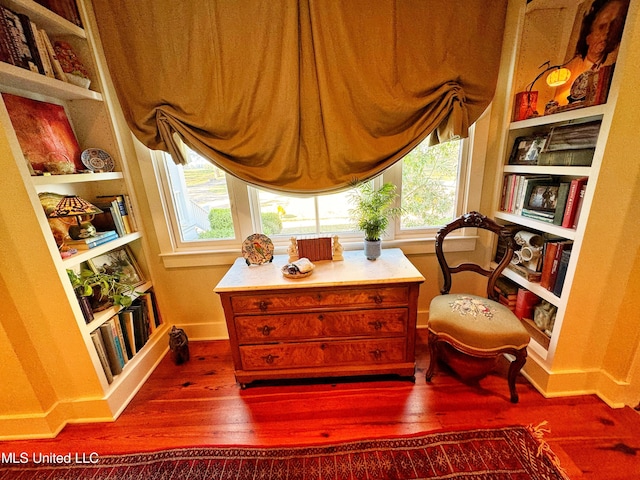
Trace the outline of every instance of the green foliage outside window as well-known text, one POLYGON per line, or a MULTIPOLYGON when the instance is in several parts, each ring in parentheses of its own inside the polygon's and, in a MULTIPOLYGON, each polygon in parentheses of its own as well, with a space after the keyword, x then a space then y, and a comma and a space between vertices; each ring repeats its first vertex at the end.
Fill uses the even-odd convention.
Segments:
MULTIPOLYGON (((218 208, 214 208, 209 211, 208 217, 210 225, 210 229, 199 234, 199 239, 209 239, 232 238, 234 237, 233 223, 230 209, 218 208)), ((266 235, 274 235, 282 232, 282 221, 278 213, 263 213, 262 220, 263 233, 266 235)))
POLYGON ((199 239, 209 239, 230 238, 234 238, 234 233, 233 222, 230 209, 218 208, 209 210, 208 218, 210 223, 210 230, 199 233, 199 239))
POLYGON ((455 203, 459 158, 460 141, 451 141, 427 148, 425 144, 420 145, 403 158, 402 185, 402 204, 403 214, 401 218, 402 228, 420 228, 444 225, 453 219, 455 215, 455 203))

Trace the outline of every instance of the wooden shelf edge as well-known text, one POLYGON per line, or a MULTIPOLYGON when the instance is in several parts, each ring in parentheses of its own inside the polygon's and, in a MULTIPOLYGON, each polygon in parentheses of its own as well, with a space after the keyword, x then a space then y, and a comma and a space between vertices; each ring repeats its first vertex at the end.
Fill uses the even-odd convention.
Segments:
POLYGON ((550 338, 536 326, 533 320, 526 318, 522 318, 521 321, 533 339, 546 350, 550 349, 549 348, 550 342, 550 338))
POLYGON ((62 184, 85 183, 101 181, 119 180, 123 178, 123 172, 103 172, 101 173, 83 173, 66 175, 34 176, 31 177, 32 183, 37 186, 58 185, 62 184))
POLYGON ((550 291, 540 286, 539 283, 530 282, 512 270, 506 268, 501 274, 535 294, 541 298, 556 306, 560 303, 560 298, 556 296, 550 291))
POLYGON ((87 250, 81 251, 61 261, 66 269, 69 269, 92 258, 124 245, 132 242, 142 237, 142 232, 135 232, 121 237, 120 237, 102 245, 87 250))
POLYGON ((587 166, 555 166, 547 165, 549 166, 534 165, 530 166, 522 165, 505 165, 503 169, 503 173, 509 173, 529 175, 532 174, 542 175, 567 176, 575 176, 577 177, 590 176, 591 172, 591 167, 587 166))
POLYGON ((64 100, 88 100, 103 101, 101 93, 97 92, 68 83, 3 62, 0 62, 0 85, 14 89, 18 92, 32 92, 36 91, 40 94, 64 100))
POLYGON ((46 30, 49 35, 53 34, 58 35, 72 35, 84 39, 88 38, 84 29, 32 0, 6 0, 2 3, 12 10, 19 13, 23 13, 29 16, 32 21, 40 28, 46 30))
POLYGON ((510 123, 509 130, 516 130, 559 123, 579 120, 581 122, 598 119, 604 115, 606 108, 606 104, 602 104, 548 115, 546 115, 510 123))
POLYGON ((519 215, 511 214, 500 211, 494 211, 494 217, 511 223, 520 225, 551 234, 570 240, 574 240, 576 236, 576 230, 570 229, 544 222, 539 221, 519 215))

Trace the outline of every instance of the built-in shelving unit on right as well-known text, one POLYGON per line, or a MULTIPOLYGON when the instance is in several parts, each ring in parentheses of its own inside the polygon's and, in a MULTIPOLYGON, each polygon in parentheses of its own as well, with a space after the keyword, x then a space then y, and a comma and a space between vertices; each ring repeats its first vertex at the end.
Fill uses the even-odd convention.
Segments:
POLYGON ((616 73, 625 66, 620 56, 608 81, 609 94, 605 103, 586 100, 559 109, 557 113, 545 112, 545 106, 557 91, 546 86, 543 77, 531 89, 530 84, 547 60, 552 65, 563 65, 570 44, 575 41, 575 26, 581 16, 580 2, 536 0, 524 7, 517 34, 516 47, 504 114, 506 128, 502 138, 502 158, 496 179, 493 215, 497 220, 519 232, 532 234, 531 244, 522 241, 522 259, 519 255, 503 275, 516 285, 519 294, 524 289, 534 295, 538 308, 530 308, 523 321, 532 335, 530 351, 544 369, 550 369, 572 290, 573 277, 580 258, 583 237, 600 172, 617 96, 616 73), (516 112, 523 107, 517 104, 528 89, 537 91, 537 113, 524 119, 516 112))

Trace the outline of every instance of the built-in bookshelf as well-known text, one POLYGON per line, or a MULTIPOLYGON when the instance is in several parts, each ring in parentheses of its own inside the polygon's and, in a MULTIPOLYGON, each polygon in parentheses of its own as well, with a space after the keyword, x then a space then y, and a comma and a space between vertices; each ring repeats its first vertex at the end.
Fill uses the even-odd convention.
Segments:
POLYGON ((513 264, 502 273, 521 290, 536 297, 538 306, 521 319, 532 335, 530 347, 535 361, 540 361, 546 369, 551 365, 571 293, 573 277, 580 258, 582 242, 605 151, 612 116, 615 109, 616 89, 615 74, 625 66, 620 58, 614 68, 607 68, 606 88, 612 87, 607 101, 607 91, 601 92, 595 102, 585 101, 555 109, 549 101, 554 97, 554 91, 545 85, 543 77, 535 86, 540 88, 538 99, 538 112, 525 119, 513 121, 520 116, 518 103, 540 70, 540 65, 549 58, 552 64, 562 64, 570 35, 579 15, 577 2, 548 2, 544 0, 522 6, 522 16, 518 29, 518 36, 504 114, 506 128, 502 137, 502 158, 495 185, 494 218, 517 232, 537 236, 536 245, 519 244, 513 264), (552 315, 551 321, 536 317, 536 311, 552 315), (530 261, 532 252, 537 262, 530 261))
MULTIPOLYGON (((109 154, 107 167, 102 171, 86 163, 65 174, 36 170, 18 134, 20 127, 6 102, 0 101, 0 123, 4 139, 1 150, 3 166, 8 178, 19 178, 16 193, 29 199, 29 206, 17 205, 20 210, 14 239, 26 249, 44 246, 50 258, 45 263, 40 256, 18 255, 21 266, 41 288, 30 293, 30 302, 52 306, 50 319, 47 307, 37 319, 20 318, 27 329, 57 329, 67 332, 68 344, 60 345, 52 337, 50 345, 34 344, 33 348, 47 357, 46 349, 61 353, 61 361, 71 376, 77 375, 83 378, 80 386, 63 393, 72 403, 91 398, 83 412, 71 412, 55 419, 63 425, 67 422, 114 418, 119 414, 166 351, 166 334, 168 326, 161 320, 160 301, 156 298, 142 221, 135 221, 137 206, 136 193, 130 180, 127 162, 127 151, 120 139, 130 132, 120 132, 120 123, 114 117, 117 110, 110 100, 116 96, 105 91, 109 82, 90 1, 78 1, 78 12, 83 28, 31 0, 0 0, 2 7, 30 20, 37 30, 46 31, 52 43, 62 42, 71 46, 88 73, 90 86, 78 86, 63 78, 19 66, 5 56, 0 64, 0 91, 5 95, 62 108, 72 128, 80 150, 98 149, 109 154), (132 300, 134 305, 145 304, 144 334, 144 340, 133 352, 130 345, 121 345, 126 357, 117 374, 105 367, 103 356, 94 340, 128 307, 115 306, 88 314, 72 285, 67 272, 90 268, 93 260, 106 257, 125 248, 143 281, 136 285, 132 300), (42 201, 43 196, 50 202, 67 195, 76 195, 111 212, 115 196, 120 196, 132 224, 107 226, 115 232, 101 244, 89 248, 76 246, 55 235, 56 231, 42 201), (26 226, 35 222, 39 227, 39 231, 29 230, 26 226), (93 377, 86 375, 85 364, 90 364, 93 377), (96 396, 96 384, 100 393, 96 396)), ((8 285, 18 298, 27 298, 18 285, 8 285)), ((57 227, 76 222, 72 219, 57 219, 57 227)), ((70 378, 69 383, 79 382, 77 378, 70 378)), ((6 49, 6 37, 0 51, 6 49)), ((13 206, 5 205, 7 212, 13 206)))

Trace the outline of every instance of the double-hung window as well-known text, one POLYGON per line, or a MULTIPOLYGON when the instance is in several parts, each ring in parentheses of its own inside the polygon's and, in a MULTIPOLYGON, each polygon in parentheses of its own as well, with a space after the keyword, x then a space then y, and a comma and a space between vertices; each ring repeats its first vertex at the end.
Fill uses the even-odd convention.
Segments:
MULTIPOLYGON (((291 237, 304 238, 338 235, 345 248, 361 248, 362 234, 356 230, 349 218, 351 190, 326 195, 300 195, 268 190, 250 185, 224 172, 184 145, 188 164, 176 166, 168 154, 160 153, 156 157, 163 193, 166 215, 171 234, 166 237, 171 239, 162 246, 165 257, 172 253, 237 251, 244 238, 253 233, 265 233, 283 253, 291 237)), ((463 212, 465 195, 468 185, 466 172, 469 164, 465 139, 452 141, 429 147, 427 141, 423 142, 401 160, 371 181, 378 186, 387 181, 397 185, 398 201, 402 208, 402 215, 391 223, 383 239, 387 243, 400 245, 433 237, 436 230, 463 212)))

